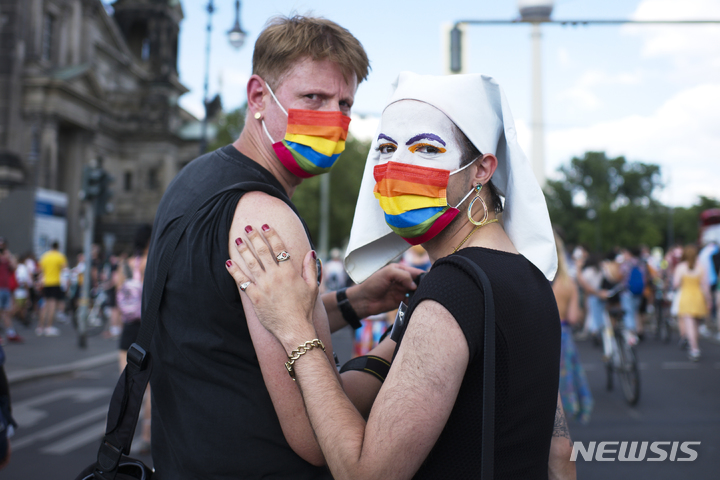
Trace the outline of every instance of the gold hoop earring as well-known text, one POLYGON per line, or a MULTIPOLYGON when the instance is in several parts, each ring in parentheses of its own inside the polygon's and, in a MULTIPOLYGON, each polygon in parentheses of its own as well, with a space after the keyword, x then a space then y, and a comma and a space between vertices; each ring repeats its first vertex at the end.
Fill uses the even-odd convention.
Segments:
POLYGON ((488 220, 489 212, 486 203, 480 195, 482 188, 482 184, 477 184, 475 188, 476 196, 472 200, 469 205, 467 214, 470 222, 476 226, 481 227, 489 223, 493 223, 497 221, 497 219, 488 220), (472 216, 472 210, 473 204, 479 199, 483 207, 484 213, 483 219, 479 222, 475 221, 472 216))
POLYGON ((262 114, 261 112, 257 112, 254 114, 254 118, 257 120, 260 120, 262 118, 262 114))

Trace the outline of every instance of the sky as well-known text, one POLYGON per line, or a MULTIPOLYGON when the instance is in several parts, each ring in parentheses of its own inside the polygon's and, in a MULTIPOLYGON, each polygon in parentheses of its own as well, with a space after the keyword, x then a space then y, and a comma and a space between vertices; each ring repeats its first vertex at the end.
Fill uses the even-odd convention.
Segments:
MULTIPOLYGON (((605 151, 609 157, 623 155, 629 160, 660 164, 665 186, 655 195, 660 201, 676 206, 690 206, 701 195, 720 198, 720 24, 705 25, 641 26, 573 26, 543 25, 542 74, 545 129, 545 168, 548 178, 558 178, 557 168, 587 151, 605 151)), ((358 2, 319 0, 245 0, 241 6, 241 25, 249 33, 245 44, 238 52, 229 45, 226 34, 235 21, 235 0, 215 0, 210 63, 210 97, 220 92, 226 111, 244 103, 246 83, 251 73, 252 48, 267 19, 273 16, 310 13, 333 20, 352 32, 366 48, 372 67, 368 80, 360 85, 356 96, 351 131, 360 138, 371 135, 390 92, 390 85, 401 70, 440 75, 446 73, 447 25, 462 19, 513 19, 519 16, 516 0, 452 0, 444 2, 421 0, 365 0, 358 2)), ((529 24, 466 27, 466 72, 493 75, 504 89, 514 114, 520 144, 529 155, 531 142, 531 45, 529 24)), ((645 20, 720 19, 720 0, 556 0, 552 19, 626 19, 645 20)), ((201 118, 202 106, 208 0, 181 0, 184 12, 179 47, 179 71, 181 80, 191 91, 180 99, 180 105, 201 118)))

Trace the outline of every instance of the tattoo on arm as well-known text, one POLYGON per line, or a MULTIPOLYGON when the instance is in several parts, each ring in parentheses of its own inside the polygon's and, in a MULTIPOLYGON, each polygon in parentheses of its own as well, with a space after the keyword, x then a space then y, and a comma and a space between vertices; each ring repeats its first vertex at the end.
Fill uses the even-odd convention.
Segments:
POLYGON ((559 403, 556 408, 556 414, 554 424, 553 432, 552 437, 564 437, 570 440, 570 436, 568 427, 565 415, 561 405, 559 403))

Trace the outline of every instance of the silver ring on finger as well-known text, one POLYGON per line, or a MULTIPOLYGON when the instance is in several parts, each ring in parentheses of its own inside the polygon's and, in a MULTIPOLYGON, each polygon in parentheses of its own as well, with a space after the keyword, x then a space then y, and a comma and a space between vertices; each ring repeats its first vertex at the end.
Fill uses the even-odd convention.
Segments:
POLYGON ((277 254, 276 258, 278 262, 282 262, 286 261, 290 259, 290 255, 286 250, 285 252, 284 250, 277 254))
POLYGON ((247 281, 249 282, 245 282, 240 285, 239 288, 241 291, 245 292, 247 288, 251 285, 251 282, 247 281))

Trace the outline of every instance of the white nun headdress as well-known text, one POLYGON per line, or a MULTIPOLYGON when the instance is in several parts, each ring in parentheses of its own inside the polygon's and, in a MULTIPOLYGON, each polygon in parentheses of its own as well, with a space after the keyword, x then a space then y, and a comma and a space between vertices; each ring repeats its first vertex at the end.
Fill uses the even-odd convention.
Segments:
MULTIPOLYGON (((493 183, 505 198, 503 218, 504 228, 517 250, 536 266, 549 279, 553 279, 557 268, 557 257, 553 233, 544 195, 535 177, 530 163, 518 144, 512 115, 503 91, 493 78, 478 74, 443 76, 420 75, 403 71, 393 85, 394 90, 387 105, 406 99, 422 101, 442 111, 469 139, 481 153, 492 153, 498 158, 498 166, 492 178, 493 183)), ((380 122, 365 167, 345 259, 346 271, 355 282, 360 283, 409 248, 409 244, 389 228, 384 219, 384 213, 373 193, 375 183, 373 169, 378 163, 377 137, 383 127, 380 122)))

